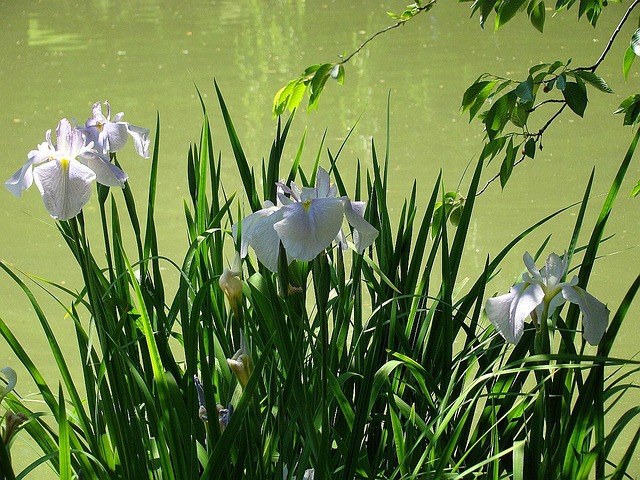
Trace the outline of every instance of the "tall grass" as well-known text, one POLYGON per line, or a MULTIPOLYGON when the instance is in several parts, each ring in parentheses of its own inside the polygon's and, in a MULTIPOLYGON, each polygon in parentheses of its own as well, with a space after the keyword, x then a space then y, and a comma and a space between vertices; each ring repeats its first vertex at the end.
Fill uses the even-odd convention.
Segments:
MULTIPOLYGON (((588 350, 578 334, 578 308, 563 309, 552 318, 557 328, 548 353, 536 353, 532 326, 516 346, 509 346, 492 328, 482 312, 485 299, 494 293, 490 283, 505 257, 529 234, 566 210, 555 211, 516 236, 465 286, 459 276, 474 208, 483 165, 478 163, 464 195, 465 201, 456 227, 447 221, 442 183, 439 177, 426 197, 414 183, 398 217, 388 209, 389 149, 381 154, 374 142, 369 168, 356 164, 353 186, 343 182, 342 149, 324 154, 322 143, 311 169, 303 169, 304 136, 289 169, 281 162, 293 119, 279 120, 268 159, 256 169, 249 164, 220 90, 215 87, 234 159, 223 158, 215 152, 206 108, 199 142, 190 146, 187 162, 189 197, 183 202, 189 243, 180 265, 160 255, 154 217, 161 123, 157 124, 146 214, 127 185, 123 191, 126 212, 120 211, 111 191, 100 187, 101 239, 89 239, 82 214, 57 226, 81 269, 85 286, 77 293, 59 285, 41 284, 59 299, 77 339, 81 358, 66 358, 31 287, 5 263, 0 266, 29 300, 48 341, 60 374, 59 387, 47 384, 33 360, 1 318, 0 333, 34 380, 45 406, 42 412, 31 411, 16 392, 5 397, 5 408, 28 415, 22 431, 38 446, 42 456, 21 472, 12 471, 8 444, 0 443, 0 478, 22 479, 44 462, 63 478, 104 479, 222 479, 359 478, 487 478, 540 479, 623 478, 640 436, 640 429, 618 459, 612 449, 640 411, 635 406, 616 419, 606 414, 632 387, 636 363, 610 356, 612 346, 640 284, 639 275, 618 308, 597 351, 588 350), (340 195, 367 201, 366 219, 380 231, 377 241, 362 256, 331 247, 311 262, 282 262, 276 275, 251 258, 244 261, 242 304, 237 314, 230 309, 218 282, 236 247, 230 226, 276 196, 276 180, 312 186, 319 164, 330 170, 340 195), (244 192, 229 193, 219 177, 223 162, 235 162, 244 192), (247 355, 248 383, 242 385, 226 361, 239 351, 247 355), (179 279, 175 291, 164 288, 167 272, 179 279), (96 260, 91 247, 104 242, 105 260, 96 260), (81 364, 82 378, 73 377, 69 364, 81 364), (131 235, 136 240, 134 253, 123 247, 131 235)), ((636 147, 638 132, 619 168, 596 224, 585 234, 584 221, 591 197, 591 177, 566 247, 574 262, 578 257, 581 286, 586 286, 619 188, 636 147)))

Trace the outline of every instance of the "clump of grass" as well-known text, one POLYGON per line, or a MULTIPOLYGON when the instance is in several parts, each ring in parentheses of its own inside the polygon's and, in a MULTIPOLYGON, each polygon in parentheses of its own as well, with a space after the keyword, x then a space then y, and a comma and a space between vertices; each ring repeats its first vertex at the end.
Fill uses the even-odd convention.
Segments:
MULTIPOLYGON (((187 162, 189 193, 184 205, 189 244, 180 265, 160 255, 154 217, 161 123, 157 123, 145 215, 127 185, 123 192, 126 213, 121 213, 112 192, 100 186, 100 212, 106 261, 95 259, 82 214, 57 226, 81 269, 85 287, 78 293, 54 284, 40 284, 58 298, 76 335, 81 358, 65 358, 37 299, 25 281, 3 262, 0 266, 30 300, 60 372, 60 388, 49 385, 4 321, 0 320, 0 333, 34 380, 46 407, 44 412, 32 412, 15 392, 6 395, 5 406, 31 419, 22 427, 43 452, 40 458, 16 476, 11 469, 7 445, 0 453, 3 478, 23 478, 44 462, 63 478, 119 479, 302 478, 313 473, 317 478, 588 478, 594 471, 597 477, 623 478, 639 437, 640 430, 619 460, 610 453, 621 432, 640 413, 633 407, 607 428, 605 414, 632 386, 629 374, 618 374, 618 368, 636 363, 610 357, 611 347, 640 284, 639 276, 618 308, 596 352, 587 351, 577 331, 578 309, 572 308, 555 313, 556 337, 553 350, 541 355, 534 347, 535 330, 528 327, 519 343, 511 348, 489 325, 483 315, 483 303, 492 293, 490 282, 505 256, 529 234, 566 210, 555 211, 515 237, 465 286, 458 276, 482 173, 482 163, 477 163, 453 227, 448 221, 440 176, 425 199, 414 183, 398 217, 391 215, 387 204, 389 149, 381 156, 373 142, 370 169, 356 165, 353 186, 344 184, 340 150, 323 158, 321 146, 309 171, 302 168, 304 138, 288 171, 281 164, 293 117, 279 122, 268 158, 256 171, 248 162, 220 90, 215 88, 244 193, 228 195, 220 178, 222 159, 214 150, 206 109, 199 143, 190 146, 187 162), (238 245, 230 232, 243 216, 241 196, 252 212, 260 209, 264 200, 277 201, 277 180, 312 186, 320 163, 329 170, 340 196, 367 200, 365 219, 380 231, 376 242, 361 255, 330 246, 312 261, 287 263, 284 251, 275 275, 250 256, 233 275, 242 279, 240 301, 231 309, 218 282, 238 245), (162 266, 179 280, 175 292, 167 292, 162 266), (82 378, 72 376, 68 363, 81 363, 82 378), (123 244, 130 234, 135 240, 135 253, 127 252, 123 244)), ((637 133, 587 241, 581 239, 592 183, 590 178, 567 249, 571 258, 581 254, 579 277, 584 287, 593 269, 606 222, 636 146, 637 133)))

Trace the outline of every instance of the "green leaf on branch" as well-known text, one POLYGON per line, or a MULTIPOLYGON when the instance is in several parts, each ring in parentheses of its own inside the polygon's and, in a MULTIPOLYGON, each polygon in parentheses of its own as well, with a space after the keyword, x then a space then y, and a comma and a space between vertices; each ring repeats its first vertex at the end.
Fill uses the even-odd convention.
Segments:
POLYGON ((484 121, 486 128, 487 134, 490 140, 494 139, 496 135, 500 133, 511 117, 511 113, 515 105, 517 97, 515 91, 511 91, 498 99, 487 112, 484 121))
POLYGON ((458 226, 465 204, 465 198, 457 192, 453 191, 445 192, 443 202, 437 202, 434 207, 431 225, 431 237, 435 238, 441 229, 442 221, 443 217, 450 222, 454 227, 458 226))
POLYGON ((463 97, 462 107, 463 111, 469 110, 470 122, 475 116, 489 96, 497 83, 497 81, 477 81, 466 90, 463 97))
POLYGON ((329 77, 335 78, 338 83, 342 84, 344 80, 344 67, 341 65, 326 63, 328 64, 316 64, 308 67, 301 76, 291 81, 277 92, 274 98, 273 107, 274 116, 279 116, 287 109, 292 111, 299 106, 304 96, 305 92, 309 89, 309 98, 308 109, 310 110, 317 107, 320 95, 329 77))
POLYGON ((504 1, 500 3, 497 8, 497 13, 495 21, 495 30, 497 30, 506 23, 513 18, 516 14, 525 4, 527 0, 510 0, 508 1, 504 1))
POLYGON ((544 64, 539 64, 534 66, 529 69, 529 74, 532 75, 550 66, 550 64, 546 63, 542 63, 544 64))
POLYGON ((530 158, 534 158, 536 150, 536 143, 535 139, 531 137, 526 142, 524 146, 524 154, 530 158))
POLYGON ((534 82, 531 74, 527 79, 527 80, 519 84, 515 91, 517 96, 524 102, 528 102, 534 100, 534 82))
POLYGON ((623 72, 625 80, 627 80, 629 72, 634 61, 636 57, 636 55, 632 47, 630 45, 626 51, 624 56, 623 63, 623 72))
POLYGON ((279 90, 274 97, 273 108, 274 116, 279 116, 287 109, 291 111, 298 107, 304 96, 307 87, 300 78, 298 78, 293 80, 279 90))
POLYGON ((563 74, 562 74, 557 77, 557 79, 556 84, 558 89, 562 91, 564 91, 564 90, 566 86, 566 76, 563 74))
POLYGON ((529 114, 531 102, 524 103, 518 102, 515 107, 512 111, 510 120, 516 127, 523 128, 526 124, 529 114))
POLYGON ((480 157, 481 161, 488 159, 489 164, 494 157, 503 149, 506 142, 506 137, 499 137, 494 139, 489 142, 484 146, 480 157))
POLYGON ((330 72, 334 65, 332 64, 322 64, 315 72, 311 80, 309 87, 309 101, 308 110, 318 107, 319 97, 330 75, 330 72))
POLYGON ((480 1, 477 1, 473 3, 472 10, 472 15, 480 8, 480 25, 483 29, 488 17, 493 10, 495 5, 498 3, 498 0, 484 0, 480 1))
POLYGON ((606 93, 613 93, 612 89, 608 85, 605 80, 593 72, 584 70, 577 70, 572 73, 577 77, 593 86, 599 90, 606 93))
POLYGON ((506 151, 506 155, 501 166, 500 173, 500 183, 503 190, 513 170, 515 163, 517 148, 513 144, 513 139, 510 139, 506 151))
POLYGON ((624 113, 625 115, 623 125, 636 125, 640 119, 640 94, 636 94, 629 97, 622 102, 614 114, 624 113))
POLYGON ((564 98, 571 110, 581 117, 583 117, 588 101, 586 89, 582 83, 582 85, 575 82, 567 82, 563 91, 562 90, 564 98))
POLYGON ((529 4, 528 10, 529 16, 531 23, 539 32, 543 33, 544 26, 545 20, 545 5, 543 0, 537 3, 533 2, 529 4))
POLYGON ((342 85, 344 84, 345 72, 344 66, 341 64, 334 66, 331 71, 331 75, 338 83, 338 84, 342 85), (334 76, 333 72, 334 72, 336 68, 337 66, 337 76, 334 76))

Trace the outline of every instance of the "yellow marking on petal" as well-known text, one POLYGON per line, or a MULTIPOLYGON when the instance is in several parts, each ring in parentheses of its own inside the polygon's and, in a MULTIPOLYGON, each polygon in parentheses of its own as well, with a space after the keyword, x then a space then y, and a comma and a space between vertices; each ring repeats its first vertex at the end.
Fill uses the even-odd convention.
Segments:
POLYGON ((64 158, 60 160, 60 163, 63 170, 64 171, 66 172, 68 169, 70 161, 68 159, 64 158))
POLYGON ((306 200, 302 202, 301 202, 306 213, 308 213, 311 205, 312 200, 306 200))
POLYGON ((99 122, 94 126, 98 129, 99 132, 100 130, 100 133, 103 129, 104 124, 99 122))

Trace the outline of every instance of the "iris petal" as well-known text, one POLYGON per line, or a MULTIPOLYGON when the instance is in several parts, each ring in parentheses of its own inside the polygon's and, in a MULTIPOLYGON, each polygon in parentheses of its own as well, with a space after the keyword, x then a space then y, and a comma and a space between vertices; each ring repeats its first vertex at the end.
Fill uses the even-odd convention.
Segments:
POLYGON ((588 343, 592 345, 597 345, 602 338, 608 324, 609 312, 608 307, 580 287, 571 285, 566 285, 562 287, 562 294, 566 300, 578 305, 583 315, 583 336, 588 343))
POLYGON ((124 187, 124 184, 128 177, 126 173, 119 168, 97 154, 85 154, 82 158, 83 162, 96 174, 96 181, 103 185, 115 187, 124 187))
MULTIPOLYGON (((535 265, 534 261, 529 252, 525 252, 523 258, 525 265, 531 276, 530 278, 543 284, 543 279, 539 271, 535 265)), ((527 277, 522 277, 525 278, 527 277)))
POLYGON ((371 245, 378 235, 379 231, 363 218, 365 209, 365 202, 353 202, 346 198, 344 200, 344 212, 348 222, 354 229, 353 236, 354 242, 356 246, 356 250, 361 254, 367 248, 371 245))
MULTIPOLYGON (((242 220, 242 237, 240 253, 243 258, 248 254, 248 245, 253 248, 260 262, 273 272, 277 272, 280 240, 274 227, 274 224, 282 219, 283 213, 280 208, 271 205, 248 216, 242 220)), ((234 239, 237 239, 237 224, 233 224, 233 231, 234 239)))
POLYGON ((10 392, 14 389, 17 383, 17 375, 14 369, 10 367, 5 367, 0 370, 4 377, 6 381, 6 385, 0 389, 0 400, 10 392))
POLYGON ((335 192, 331 195, 332 191, 331 186, 329 175, 322 167, 319 167, 317 171, 316 182, 316 187, 317 197, 320 198, 335 196, 335 192))
POLYGON ((544 293, 540 285, 523 282, 513 286, 508 294, 488 299, 485 306, 487 314, 491 322, 501 335, 510 343, 517 343, 521 338, 524 328, 524 319, 544 300, 544 293))
POLYGON ((565 275, 567 268, 566 253, 562 258, 555 253, 551 253, 547 258, 545 266, 540 271, 541 275, 544 279, 545 284, 549 290, 555 289, 565 275))
POLYGON ((115 152, 124 147, 128 139, 128 133, 127 126, 124 122, 116 123, 107 122, 109 123, 104 124, 100 138, 104 139, 102 144, 100 145, 103 149, 102 153, 115 152))
POLYGON ((126 125, 128 133, 130 134, 134 142, 134 145, 137 153, 144 158, 149 158, 149 147, 150 143, 149 136, 149 129, 138 127, 127 123, 126 125))
POLYGON ((274 227, 287 252, 289 258, 302 261, 310 261, 331 244, 338 234, 342 223, 344 209, 342 200, 337 198, 316 198, 308 202, 298 202, 281 207, 284 212, 284 218, 275 224, 274 227))
POLYGON ((91 192, 91 182, 95 180, 96 175, 91 169, 74 160, 54 160, 46 163, 35 169, 33 173, 35 182, 41 194, 46 207, 52 217, 62 220, 67 220, 77 215, 90 198, 91 192))
POLYGON ((19 198, 21 197, 22 191, 30 187, 34 178, 32 174, 33 166, 29 160, 10 178, 4 184, 7 189, 15 196, 19 198))

